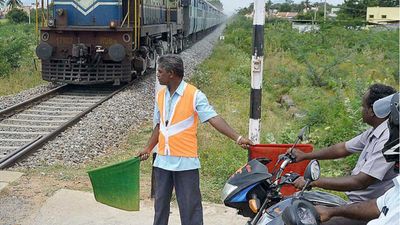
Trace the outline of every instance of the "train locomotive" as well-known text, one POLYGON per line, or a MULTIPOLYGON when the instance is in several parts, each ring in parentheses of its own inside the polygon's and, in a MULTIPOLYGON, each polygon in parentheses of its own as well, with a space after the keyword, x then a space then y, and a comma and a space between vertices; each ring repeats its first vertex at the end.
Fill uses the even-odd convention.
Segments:
POLYGON ((177 53, 184 49, 188 42, 195 40, 221 23, 225 20, 225 15, 217 8, 205 0, 54 0, 51 17, 46 20, 46 24, 40 29, 40 43, 36 49, 37 56, 41 59, 42 67, 42 78, 47 81, 88 85, 88 84, 111 83, 118 84, 128 82, 149 68, 154 68, 157 55, 168 53, 177 53))

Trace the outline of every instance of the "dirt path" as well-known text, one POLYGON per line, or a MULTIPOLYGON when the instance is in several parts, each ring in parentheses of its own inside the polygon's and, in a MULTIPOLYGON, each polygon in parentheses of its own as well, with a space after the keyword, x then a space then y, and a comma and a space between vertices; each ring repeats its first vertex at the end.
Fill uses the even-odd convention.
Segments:
POLYGON ((63 175, 58 173, 58 175, 41 173, 40 175, 29 175, 25 174, 17 181, 11 184, 0 193, 0 225, 10 225, 23 224, 31 219, 33 215, 37 213, 45 201, 54 194, 54 192, 62 188, 77 190, 90 189, 90 183, 85 179, 80 179, 72 181, 60 179, 63 175))
MULTIPOLYGON (((65 173, 42 173, 38 174, 25 174, 17 181, 11 184, 0 193, 0 225, 74 225, 78 224, 109 225, 136 225, 151 225, 154 213, 152 200, 149 197, 151 184, 149 176, 143 176, 140 183, 141 187, 141 208, 139 212, 127 212, 109 207, 96 202, 91 191, 91 185, 87 176, 68 177, 65 173)), ((235 211, 219 204, 203 203, 204 213, 204 221, 206 225, 226 224, 235 225, 245 224, 245 219, 236 215, 235 211)), ((171 202, 170 225, 180 224, 179 213, 176 202, 171 202)))

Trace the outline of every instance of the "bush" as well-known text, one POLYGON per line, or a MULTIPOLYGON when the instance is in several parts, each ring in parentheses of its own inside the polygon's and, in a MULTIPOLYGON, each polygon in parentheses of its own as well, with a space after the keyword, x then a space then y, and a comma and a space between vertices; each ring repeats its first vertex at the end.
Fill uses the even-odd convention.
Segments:
POLYGON ((24 23, 28 22, 29 18, 26 12, 21 9, 17 8, 13 8, 7 13, 6 18, 9 19, 10 22, 15 23, 24 23))
POLYGON ((24 62, 29 61, 31 62, 34 52, 35 40, 33 32, 33 25, 21 24, 7 24, 5 25, 0 25, 0 77, 7 76, 11 71, 13 69, 20 67, 24 62))

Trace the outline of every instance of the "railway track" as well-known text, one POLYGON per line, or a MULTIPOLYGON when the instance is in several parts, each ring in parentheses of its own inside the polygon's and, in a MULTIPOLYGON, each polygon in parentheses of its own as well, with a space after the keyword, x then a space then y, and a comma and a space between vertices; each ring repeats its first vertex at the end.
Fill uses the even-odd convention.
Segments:
POLYGON ((8 167, 27 154, 39 148, 48 141, 55 137, 63 131, 77 122, 84 116, 102 103, 130 85, 130 83, 122 87, 106 86, 98 86, 94 87, 65 85, 54 89, 41 95, 1 111, 0 112, 0 169, 8 167))

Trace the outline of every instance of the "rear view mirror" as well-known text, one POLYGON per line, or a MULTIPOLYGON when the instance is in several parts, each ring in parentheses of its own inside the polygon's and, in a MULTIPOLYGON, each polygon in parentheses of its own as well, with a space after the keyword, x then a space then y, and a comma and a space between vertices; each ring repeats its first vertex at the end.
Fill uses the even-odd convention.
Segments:
POLYGON ((314 181, 319 179, 320 175, 320 166, 318 161, 316 160, 312 160, 308 165, 305 171, 304 175, 304 179, 307 181, 314 181))
POLYGON ((298 135, 298 139, 302 141, 306 140, 308 137, 310 129, 309 126, 306 126, 302 128, 298 135))

